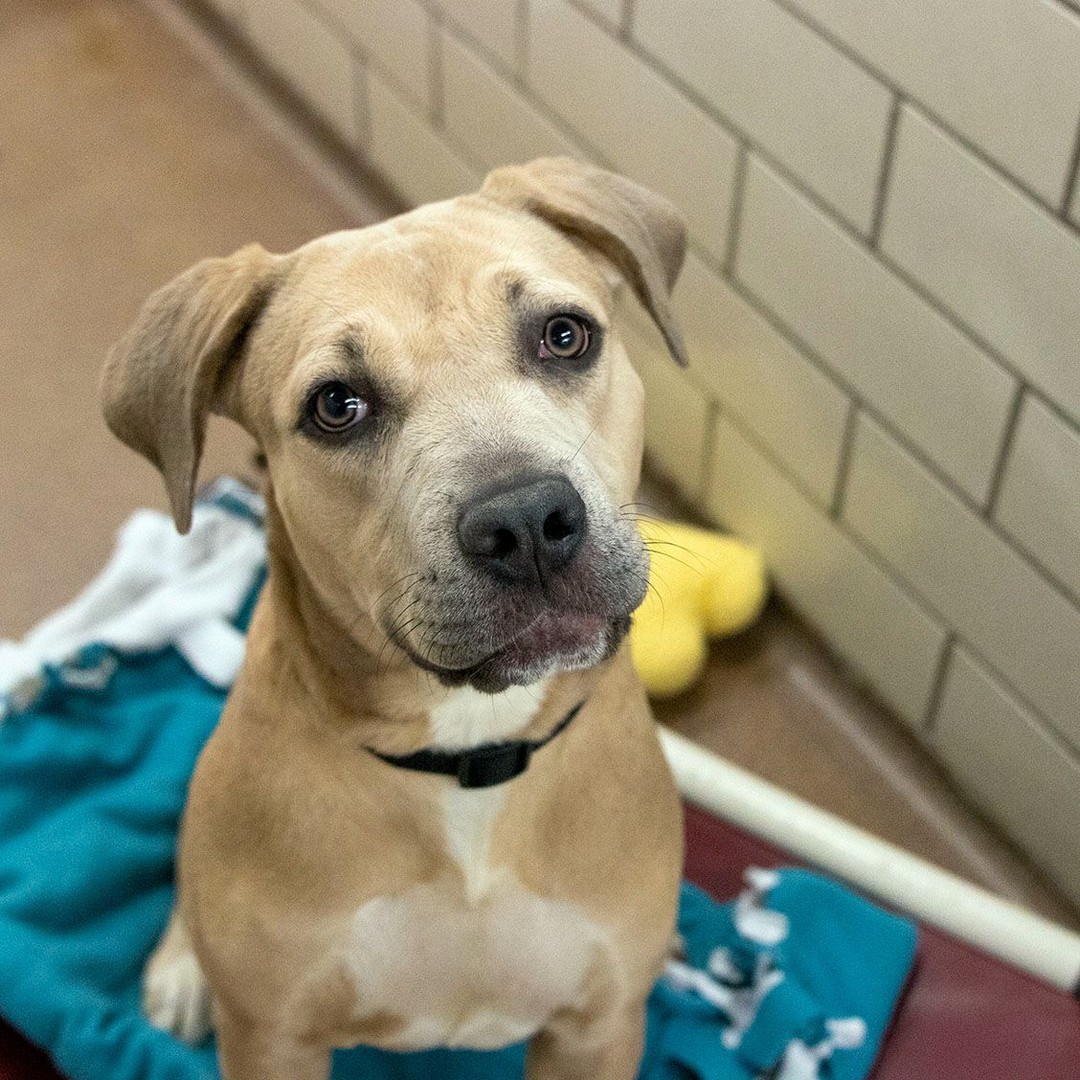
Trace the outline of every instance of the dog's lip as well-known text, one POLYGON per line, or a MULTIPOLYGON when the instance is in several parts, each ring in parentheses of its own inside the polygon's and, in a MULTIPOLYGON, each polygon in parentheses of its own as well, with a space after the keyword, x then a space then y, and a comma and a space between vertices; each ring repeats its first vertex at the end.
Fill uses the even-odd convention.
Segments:
POLYGON ((616 616, 577 612, 542 611, 502 646, 471 665, 459 668, 440 665, 421 655, 406 642, 391 634, 391 640, 408 655, 417 666, 455 684, 465 683, 477 675, 487 666, 504 659, 526 658, 530 655, 556 654, 579 647, 589 639, 593 639, 620 619, 616 616))

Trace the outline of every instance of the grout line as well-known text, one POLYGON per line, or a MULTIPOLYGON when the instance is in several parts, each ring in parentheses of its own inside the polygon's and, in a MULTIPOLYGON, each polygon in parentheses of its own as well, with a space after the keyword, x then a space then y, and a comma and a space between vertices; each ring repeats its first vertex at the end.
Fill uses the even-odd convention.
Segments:
MULTIPOLYGON (((612 164, 563 119, 549 110, 544 103, 535 97, 527 85, 512 85, 513 91, 546 122, 569 142, 583 157, 588 158, 607 168, 612 164)), ((444 126, 434 132, 443 142, 476 171, 482 175, 487 173, 493 167, 480 159, 474 151, 466 147, 454 131, 444 126)), ((447 25, 444 28, 448 36, 454 38, 482 64, 490 67, 486 55, 477 52, 472 43, 472 39, 459 33, 457 28, 447 25)))
POLYGON ((515 42, 514 83, 519 87, 525 87, 527 80, 529 61, 529 0, 517 0, 515 7, 515 42))
POLYGON ((512 87, 517 87, 521 81, 519 72, 524 44, 521 39, 528 0, 517 0, 514 11, 512 59, 508 62, 496 48, 483 41, 467 26, 456 20, 452 4, 439 4, 438 0, 417 0, 418 5, 430 16, 430 21, 439 25, 445 35, 453 36, 478 58, 482 63, 491 68, 500 80, 512 87))
POLYGON ((774 468, 781 474, 785 481, 793 486, 801 496, 828 520, 828 508, 824 503, 821 495, 813 491, 805 480, 794 473, 791 469, 745 418, 725 402, 718 402, 723 411, 724 422, 730 424, 774 468))
POLYGON ((627 41, 632 37, 634 24, 636 13, 636 4, 637 0, 623 0, 622 13, 620 32, 620 37, 623 41, 627 41))
POLYGON ((1069 214, 1077 183, 1078 175, 1080 171, 1080 122, 1078 122, 1076 135, 1069 162, 1069 171, 1067 176, 1061 208, 1061 214, 1066 222, 1072 223, 1069 214))
MULTIPOLYGON (((620 171, 608 156, 535 92, 525 79, 515 79, 509 82, 511 89, 547 123, 572 144, 583 156, 599 166, 614 171, 620 171)), ((505 73, 505 69, 493 68, 486 53, 478 49, 474 39, 454 26, 447 25, 446 30, 449 35, 456 38, 481 63, 487 65, 500 79, 505 73)))
POLYGON ((1080 768, 1080 742, 1074 742, 1061 731, 1052 720, 1023 693, 1008 676, 961 632, 955 632, 955 646, 963 649, 970 654, 1015 701, 1016 705, 1027 714, 1042 735, 1070 762, 1080 768))
POLYGON ((505 81, 514 94, 522 98, 529 107, 538 114, 540 118, 585 155, 600 165, 611 168, 611 161, 594 146, 573 126, 536 94, 525 80, 516 78, 506 79, 506 69, 493 66, 488 56, 470 35, 451 25, 445 25, 447 35, 455 38, 474 60, 487 67, 499 79, 505 81))
POLYGON ((1051 399, 1038 387, 1030 385, 1026 387, 1029 396, 1037 400, 1061 423, 1073 434, 1080 438, 1080 414, 1074 417, 1065 412, 1063 407, 1051 399))
POLYGON ((356 52, 351 53, 353 80, 353 104, 354 118, 359 137, 359 146, 366 150, 371 144, 373 136, 372 119, 369 98, 367 66, 356 52))
POLYGON ((994 522, 997 505, 1019 424, 1019 420, 1026 394, 1024 385, 1020 384, 1015 390, 999 445, 998 457, 992 473, 983 516, 990 522, 994 522))
POLYGON ((853 461, 858 416, 863 403, 853 397, 850 402, 848 414, 842 436, 837 472, 834 482, 834 494, 829 513, 830 518, 841 525, 844 501, 847 491, 847 483, 853 461))
POLYGON ((738 240, 745 194, 746 180, 748 169, 749 153, 745 144, 740 143, 737 151, 736 166, 733 181, 732 193, 724 258, 722 266, 724 274, 729 277, 733 274, 737 253, 738 240))
POLYGON ((620 8, 620 18, 619 22, 613 22, 605 15, 589 7, 586 0, 565 0, 572 8, 598 26, 610 37, 618 42, 627 43, 628 39, 622 28, 622 11, 620 8))
POLYGON ((904 98, 898 93, 894 99, 887 126, 882 158, 882 165, 877 186, 874 209, 868 239, 871 247, 877 250, 885 217, 885 213, 893 162, 898 134, 900 116, 904 98))
POLYGON ((932 734, 936 729, 936 723, 948 675, 951 669, 955 645, 958 639, 956 632, 950 629, 943 644, 942 651, 939 658, 922 722, 918 729, 925 734, 932 734))
MULTIPOLYGON (((1007 166, 993 157, 956 128, 934 108, 921 101, 918 107, 931 121, 970 154, 1005 178, 1057 220, 1080 234, 1080 227, 1061 215, 1046 197, 1037 192, 1007 166)), ((807 14, 790 0, 771 0, 775 5, 819 36, 834 49, 895 94, 905 97, 906 91, 893 77, 866 58, 821 22, 807 14)))
MULTIPOLYGON (((414 87, 395 70, 358 40, 336 15, 326 10, 317 0, 293 0, 320 22, 351 53, 358 56, 368 69, 374 69, 395 93, 409 103, 415 105, 419 99, 424 114, 430 122, 432 118, 430 63, 425 66, 425 75, 421 88, 414 87)), ((287 84, 298 99, 306 103, 307 98, 287 79, 287 84)), ((194 4, 202 7, 208 0, 172 0, 182 5, 194 4)), ((241 36, 244 43, 251 44, 251 40, 245 31, 241 36)), ((428 58, 430 62, 430 46, 428 45, 428 58)))
POLYGON ((1045 565, 1039 556, 1029 550, 1027 546, 1006 527, 995 522, 1003 538, 1023 557, 1039 570, 1050 585, 1060 592, 1065 599, 1080 611, 1080 594, 1074 587, 1058 577, 1056 572, 1045 565))
POLYGON ((429 13, 427 38, 428 66, 428 102, 426 111, 429 116, 431 126, 437 131, 444 127, 445 115, 445 86, 443 64, 443 25, 441 13, 434 10, 429 13))
POLYGON ((712 473, 712 466, 717 438, 717 431, 723 411, 722 405, 713 397, 706 396, 707 407, 705 427, 701 455, 700 474, 696 487, 695 500, 699 507, 704 507, 707 501, 712 473))

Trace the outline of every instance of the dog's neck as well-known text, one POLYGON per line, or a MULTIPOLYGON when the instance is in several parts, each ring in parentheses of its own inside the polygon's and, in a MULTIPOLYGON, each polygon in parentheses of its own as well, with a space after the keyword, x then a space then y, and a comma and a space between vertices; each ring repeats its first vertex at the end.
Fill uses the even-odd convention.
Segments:
POLYGON ((249 654, 247 668, 277 685, 279 692, 305 699, 298 714, 319 731, 389 754, 405 754, 423 748, 457 750, 508 739, 542 739, 575 705, 588 697, 601 669, 555 673, 529 686, 513 686, 494 696, 467 687, 447 688, 388 641, 370 613, 353 612, 343 615, 324 599, 298 559, 283 523, 272 508, 268 515, 268 580, 257 611, 259 651, 249 654))

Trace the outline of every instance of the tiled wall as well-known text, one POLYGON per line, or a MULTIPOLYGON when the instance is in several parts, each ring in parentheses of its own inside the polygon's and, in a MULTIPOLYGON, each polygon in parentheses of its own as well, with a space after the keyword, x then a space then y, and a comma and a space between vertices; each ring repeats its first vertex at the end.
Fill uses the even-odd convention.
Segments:
POLYGON ((779 586, 895 711, 942 759, 966 791, 1080 901, 1080 231, 1080 14, 1070 2, 1043 0, 211 0, 338 133, 413 203, 469 190, 489 167, 552 152, 589 156, 671 196, 687 213, 694 246, 675 300, 691 346, 692 369, 684 375, 666 361, 655 335, 631 312, 627 324, 649 392, 649 459, 716 521, 764 544, 779 586))

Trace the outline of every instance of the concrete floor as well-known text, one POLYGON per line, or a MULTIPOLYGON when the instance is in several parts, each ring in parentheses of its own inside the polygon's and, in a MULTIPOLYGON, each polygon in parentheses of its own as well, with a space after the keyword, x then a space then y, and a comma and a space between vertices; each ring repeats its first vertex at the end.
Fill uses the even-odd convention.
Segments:
MULTIPOLYGON (((330 185, 310 167, 319 159, 299 153, 300 135, 272 136, 264 120, 282 131, 273 103, 252 113, 207 70, 208 47, 196 55, 145 7, 117 0, 0 0, 0 70, 5 71, 5 92, 0 101, 0 357, 6 393, 0 407, 0 597, 0 636, 17 636, 74 594, 107 558, 116 528, 136 506, 166 507, 160 481, 150 466, 114 441, 100 420, 96 384, 103 357, 151 290, 199 258, 258 240, 271 250, 286 250, 317 234, 374 220, 386 209, 376 189, 330 185)), ((660 719, 739 764, 890 840, 1069 925, 1080 926, 1080 919, 1000 837, 966 808, 922 749, 851 684, 809 631, 777 602, 751 633, 714 649, 705 679, 694 692, 657 710, 660 719)), ((243 433, 221 422, 211 432, 203 475, 246 471, 252 449, 243 433)))

